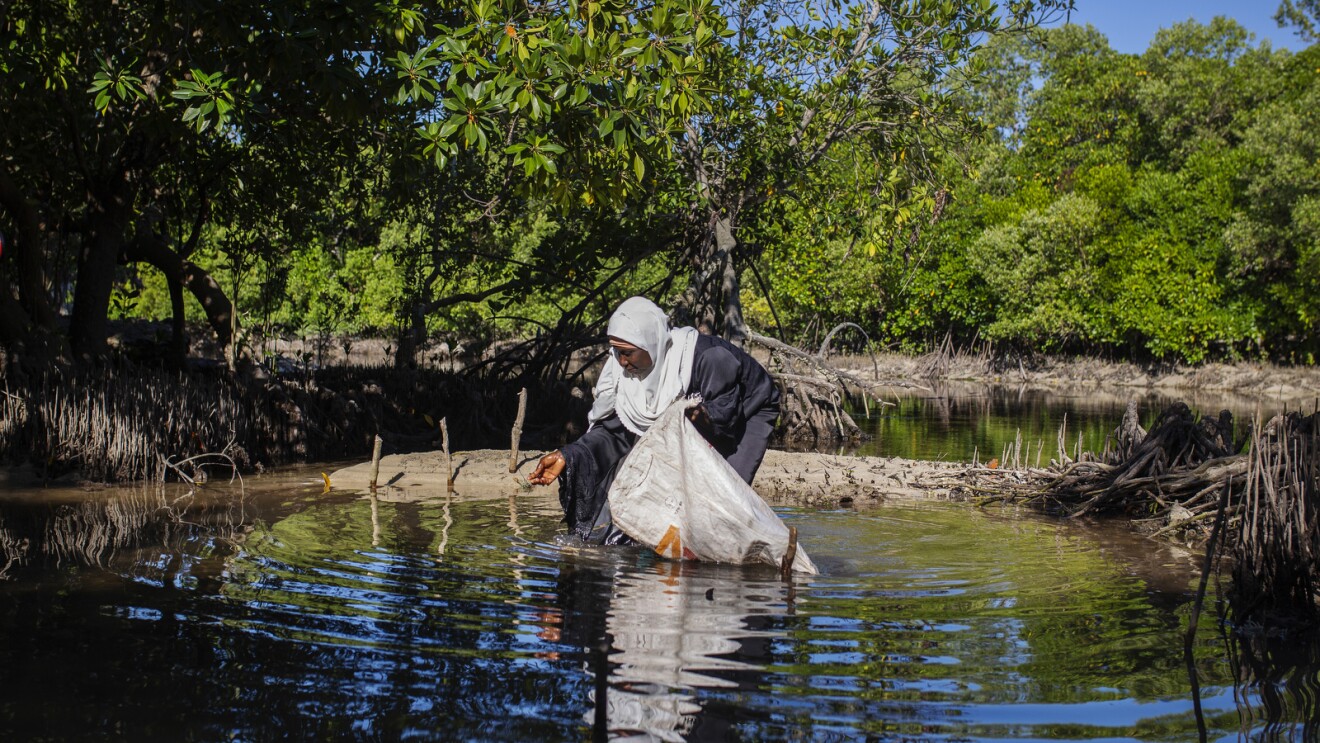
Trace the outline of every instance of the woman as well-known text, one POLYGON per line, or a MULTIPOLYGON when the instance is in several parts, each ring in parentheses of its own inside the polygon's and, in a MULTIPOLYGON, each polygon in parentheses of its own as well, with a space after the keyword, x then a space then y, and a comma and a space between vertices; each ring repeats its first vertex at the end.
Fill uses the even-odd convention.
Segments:
POLYGON ((700 395, 702 402, 687 413, 696 427, 749 485, 763 459, 779 410, 779 392, 767 371, 749 355, 721 338, 701 334, 689 327, 671 329, 665 313, 647 298, 633 297, 623 302, 611 317, 607 329, 610 352, 595 387, 588 431, 578 440, 542 457, 528 479, 532 484, 548 484, 559 478, 561 504, 569 527, 586 541, 601 543, 627 542, 626 536, 612 528, 606 495, 619 463, 668 406, 681 396, 700 395))

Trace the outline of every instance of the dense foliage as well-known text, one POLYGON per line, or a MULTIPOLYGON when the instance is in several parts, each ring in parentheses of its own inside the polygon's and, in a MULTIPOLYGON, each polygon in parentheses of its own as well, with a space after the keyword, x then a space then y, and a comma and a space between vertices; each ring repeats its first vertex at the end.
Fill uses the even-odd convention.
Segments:
POLYGON ((966 343, 977 338, 1012 344, 1023 350, 1078 350, 1191 361, 1262 356, 1313 363, 1320 350, 1320 149, 1320 48, 1295 54, 1254 43, 1234 21, 1221 18, 1206 26, 1190 22, 1161 31, 1143 55, 1118 54, 1094 29, 1066 25, 1029 38, 1006 39, 983 51, 990 73, 971 92, 970 105, 982 115, 992 135, 969 155, 948 161, 944 172, 954 197, 940 221, 912 239, 891 240, 873 261, 857 260, 856 236, 808 228, 771 251, 781 318, 802 329, 806 318, 821 316, 820 328, 845 319, 873 328, 887 341, 916 348, 950 334, 966 343))
MULTIPOLYGON (((254 333, 388 333, 403 365, 437 337, 543 336, 555 343, 584 344, 619 297, 642 292, 675 306, 679 318, 736 338, 746 326, 809 343, 842 321, 857 322, 874 342, 917 350, 944 338, 989 340, 1027 350, 1076 350, 1194 361, 1241 356, 1313 362, 1320 345, 1320 50, 1291 53, 1256 44, 1231 19, 1166 28, 1143 55, 1118 54, 1091 28, 1033 28, 1070 2, 809 1, 771 4, 668 0, 642 7, 617 0, 528 5, 514 0, 269 4, 172 0, 164 4, 14 2, 0 13, 0 233, 0 344, 14 353, 93 358, 104 353, 109 318, 174 318, 173 354, 182 356, 184 320, 205 321, 220 343, 242 354, 254 333)), ((1278 13, 1305 37, 1314 32, 1314 3, 1285 1, 1278 13)))

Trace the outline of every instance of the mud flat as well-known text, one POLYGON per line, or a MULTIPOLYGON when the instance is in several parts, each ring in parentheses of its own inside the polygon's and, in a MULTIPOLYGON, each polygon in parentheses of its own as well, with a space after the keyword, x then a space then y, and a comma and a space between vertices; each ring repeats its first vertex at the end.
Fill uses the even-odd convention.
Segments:
MULTIPOLYGON (((770 504, 826 507, 892 499, 960 499, 954 489, 970 465, 879 457, 856 457, 807 452, 769 450, 752 486, 770 504)), ((452 453, 454 491, 466 497, 492 497, 514 495, 533 489, 525 480, 543 451, 520 453, 515 472, 509 472, 509 451, 486 449, 452 453)), ((377 481, 379 497, 400 500, 426 499, 447 493, 448 474, 445 455, 438 451, 385 456, 381 459, 377 481)), ((332 489, 363 490, 370 488, 371 462, 365 462, 330 473, 332 489)))

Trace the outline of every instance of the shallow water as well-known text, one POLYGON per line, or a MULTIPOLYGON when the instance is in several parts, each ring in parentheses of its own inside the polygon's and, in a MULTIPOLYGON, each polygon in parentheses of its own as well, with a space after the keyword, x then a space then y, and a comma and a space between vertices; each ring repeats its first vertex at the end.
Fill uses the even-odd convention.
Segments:
POLYGON ((1200 391, 1169 392, 1136 388, 1105 390, 1092 388, 1050 389, 964 383, 943 383, 928 390, 901 388, 886 398, 887 406, 851 411, 859 425, 871 438, 847 451, 852 454, 938 461, 988 461, 993 458, 1011 459, 1016 451, 1021 465, 1047 465, 1052 458, 1058 459, 1060 444, 1073 459, 1078 451, 1102 452, 1106 439, 1121 421, 1128 402, 1136 402, 1140 423, 1148 429, 1170 404, 1184 401, 1195 414, 1214 417, 1226 409, 1233 415, 1239 440, 1245 440, 1247 426, 1258 417, 1264 420, 1279 412, 1301 410, 1310 412, 1317 403, 1312 399, 1293 399, 1200 391))
MULTIPOLYGON (((863 511, 782 511, 824 574, 785 583, 771 569, 665 561, 639 548, 583 548, 563 538, 557 502, 546 489, 483 500, 321 492, 316 472, 301 470, 192 493, 179 488, 11 492, 0 497, 0 540, 18 555, 0 585, 0 665, 7 680, 0 701, 0 739, 247 740, 289 739, 558 740, 637 736, 653 740, 1196 740, 1198 721, 1181 639, 1196 583, 1196 555, 1113 531, 949 503, 893 503, 863 511)), ((1208 610, 1193 649, 1208 739, 1302 739, 1304 721, 1315 718, 1315 651, 1291 646, 1286 653, 1240 647, 1208 610)))

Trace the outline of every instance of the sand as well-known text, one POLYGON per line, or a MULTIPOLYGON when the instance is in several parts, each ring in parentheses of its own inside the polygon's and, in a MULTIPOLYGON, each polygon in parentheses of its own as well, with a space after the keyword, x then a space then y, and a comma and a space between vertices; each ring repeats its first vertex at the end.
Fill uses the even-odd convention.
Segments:
MULTIPOLYGON (((771 449, 752 484, 754 489, 771 504, 831 507, 880 502, 889 499, 961 499, 954 489, 970 465, 876 457, 856 457, 807 452, 790 452, 771 449)), ((513 495, 544 487, 555 493, 557 485, 533 486, 525 481, 543 451, 520 452, 514 472, 510 472, 510 451, 485 449, 452 453, 454 491, 466 497, 492 497, 513 495)), ((447 492, 447 467, 444 453, 436 451, 382 457, 377 480, 380 497, 403 500, 426 499, 447 492)), ((371 462, 366 462, 334 471, 330 476, 333 489, 362 490, 370 488, 371 462)))

